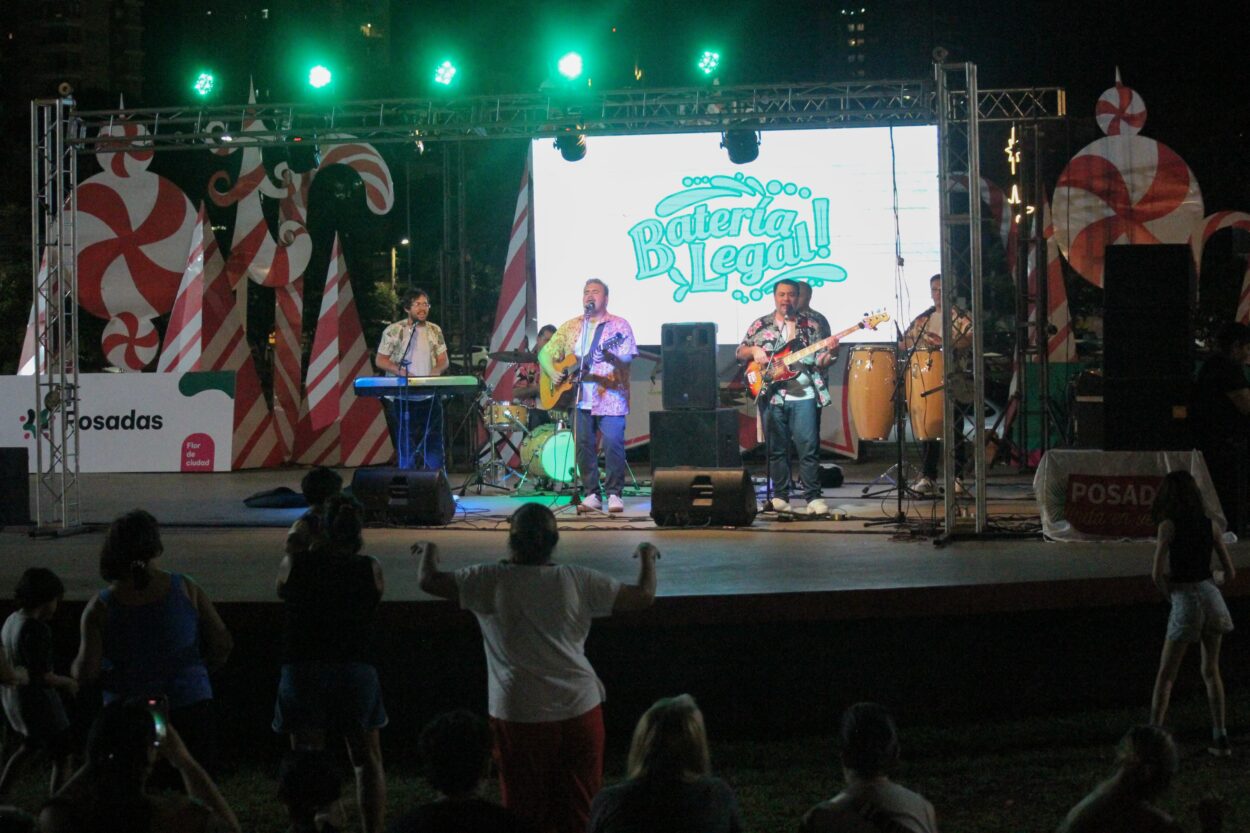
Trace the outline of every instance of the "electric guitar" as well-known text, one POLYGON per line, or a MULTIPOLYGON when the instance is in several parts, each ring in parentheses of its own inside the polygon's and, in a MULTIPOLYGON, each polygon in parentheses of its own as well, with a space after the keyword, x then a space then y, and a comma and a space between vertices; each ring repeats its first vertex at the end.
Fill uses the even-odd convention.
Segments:
MULTIPOLYGON (((549 377, 541 367, 538 382, 539 391, 538 396, 541 410, 550 410, 561 406, 561 400, 571 393, 578 382, 581 371, 575 368, 582 360, 572 352, 552 365, 559 375, 556 379, 549 377)), ((625 340, 625 333, 619 333, 602 340, 596 349, 596 352, 609 352, 625 340)))
POLYGON ((791 380, 798 375, 800 368, 794 366, 808 356, 833 346, 835 342, 859 329, 875 329, 880 324, 889 320, 889 315, 882 310, 867 316, 855 325, 805 347, 796 337, 778 350, 764 363, 752 361, 747 365, 744 375, 745 382, 753 398, 757 398, 766 391, 770 391, 775 385, 791 380))

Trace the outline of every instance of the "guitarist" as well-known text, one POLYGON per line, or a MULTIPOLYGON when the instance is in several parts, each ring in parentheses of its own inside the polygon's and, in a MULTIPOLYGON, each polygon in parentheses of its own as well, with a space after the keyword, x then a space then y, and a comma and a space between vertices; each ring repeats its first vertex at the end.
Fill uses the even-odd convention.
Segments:
MULTIPOLYGON (((796 377, 762 393, 759 405, 767 408, 766 422, 769 442, 769 474, 775 492, 769 508, 779 512, 793 512, 789 493, 791 477, 789 446, 793 441, 799 455, 799 475, 807 505, 805 513, 815 515, 828 514, 828 507, 821 497, 819 481, 819 409, 831 403, 824 372, 832 360, 835 342, 829 348, 800 362, 802 369, 796 377)), ((792 341, 805 345, 814 343, 827 333, 813 316, 800 310, 800 286, 798 281, 783 278, 773 286, 775 310, 752 322, 735 353, 738 361, 766 363, 773 354, 792 341)))
POLYGON ((591 277, 584 285, 582 301, 584 314, 566 321, 538 354, 540 369, 549 378, 563 383, 567 375, 556 371, 555 364, 571 354, 579 358, 574 370, 581 370, 578 383, 571 387, 569 407, 574 410, 577 465, 581 475, 584 494, 577 512, 602 511, 597 445, 598 435, 602 436, 607 475, 603 488, 609 513, 623 513, 622 493, 626 469, 624 439, 626 416, 629 411, 629 366, 638 349, 631 326, 625 319, 608 313, 609 288, 601 279, 591 277), (610 340, 616 342, 612 349, 602 349, 599 345, 610 340))

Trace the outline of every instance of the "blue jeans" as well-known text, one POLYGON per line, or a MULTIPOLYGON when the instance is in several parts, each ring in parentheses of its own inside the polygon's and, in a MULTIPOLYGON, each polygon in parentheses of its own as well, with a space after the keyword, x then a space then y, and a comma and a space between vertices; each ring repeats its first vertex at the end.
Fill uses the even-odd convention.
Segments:
POLYGON ((767 408, 766 419, 769 444, 769 474, 776 497, 788 501, 791 476, 789 449, 792 440, 797 450, 799 461, 799 475, 803 488, 803 497, 810 501, 822 496, 819 481, 819 413, 816 397, 771 405, 767 408))
POLYGON ((440 396, 406 400, 387 398, 384 402, 388 426, 397 455, 397 467, 406 470, 439 470, 443 468, 444 458, 443 425, 443 411, 440 396), (407 426, 403 426, 406 417, 407 426))
POLYGON ((620 496, 624 485, 626 464, 624 441, 626 416, 594 416, 589 410, 577 409, 575 425, 577 462, 581 475, 585 495, 598 495, 600 484, 597 447, 597 434, 602 434, 607 475, 604 490, 605 494, 620 496))

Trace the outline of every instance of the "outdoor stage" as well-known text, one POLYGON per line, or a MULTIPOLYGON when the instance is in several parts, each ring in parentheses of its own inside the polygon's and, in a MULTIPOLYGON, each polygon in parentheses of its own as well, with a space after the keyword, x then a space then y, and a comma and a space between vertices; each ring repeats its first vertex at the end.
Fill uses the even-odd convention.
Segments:
MULTIPOLYGON (((1150 581, 1150 543, 1050 543, 1034 538, 956 540, 938 548, 930 536, 864 524, 894 514, 895 498, 862 499, 861 489, 886 466, 878 461, 846 465, 847 484, 825 493, 829 506, 847 511, 848 520, 784 519, 765 513, 742 529, 657 529, 649 516, 649 496, 626 494, 624 516, 576 516, 570 508, 561 509, 558 560, 588 565, 630 582, 637 574, 631 550, 645 539, 659 547, 659 599, 649 611, 601 620, 593 630, 587 649, 611 696, 610 731, 626 732, 640 710, 658 695, 689 690, 743 734, 807 731, 812 714, 823 724, 849 698, 881 697, 905 709, 969 718, 1048 711, 1070 702, 1120 704, 1147 696, 1167 611, 1150 581)), ((283 485, 297 488, 302 469, 222 474, 87 475, 83 479, 84 519, 95 525, 138 505, 152 511, 163 524, 163 568, 190 573, 205 587, 236 636, 236 652, 218 685, 219 696, 244 727, 266 724, 283 613, 272 588, 286 528, 303 510, 248 510, 241 501, 250 494, 283 485)), ((404 702, 391 716, 405 732, 439 710, 457 705, 484 706, 484 663, 476 624, 470 615, 419 591, 412 541, 434 540, 448 569, 505 556, 506 518, 522 500, 554 501, 554 496, 480 496, 469 490, 448 528, 369 528, 365 551, 380 558, 386 573, 379 664, 388 696, 404 702)), ((12 587, 23 568, 37 563, 55 569, 67 585, 67 609, 57 630, 63 656, 76 650, 75 620, 83 603, 100 585, 97 567, 101 531, 37 541, 11 529, 3 534, 0 587, 12 587)), ((1030 478, 997 468, 989 480, 988 502, 994 519, 1023 530, 1038 525, 1030 478)), ((1250 581, 1240 578, 1226 589, 1236 622, 1250 622, 1250 581)), ((913 522, 941 518, 940 501, 910 501, 903 504, 913 522)), ((1229 640, 1228 676, 1245 677, 1236 633, 1229 640)), ((1231 548, 1239 568, 1250 572, 1250 547, 1240 543, 1231 548)))

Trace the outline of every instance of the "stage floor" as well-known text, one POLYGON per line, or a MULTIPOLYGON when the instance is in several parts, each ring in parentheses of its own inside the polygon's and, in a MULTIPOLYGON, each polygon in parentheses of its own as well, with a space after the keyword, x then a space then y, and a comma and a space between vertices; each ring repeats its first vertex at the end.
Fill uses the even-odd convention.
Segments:
MULTIPOLYGON (((864 525, 896 515, 894 495, 864 499, 862 489, 884 466, 872 463, 844 465, 845 485, 824 491, 828 505, 847 514, 844 520, 759 515, 753 526, 739 529, 658 529, 650 518, 650 498, 645 489, 626 491, 626 513, 576 515, 566 497, 544 494, 468 493, 459 499, 455 522, 443 528, 369 528, 365 551, 380 558, 387 574, 387 602, 429 602, 416 585, 416 563, 408 549, 415 539, 437 542, 447 569, 505 556, 506 517, 524 501, 544 501, 558 511, 562 539, 556 556, 632 581, 637 564, 629 557, 636 544, 647 539, 660 547, 658 616, 683 622, 804 620, 953 614, 1131 604, 1158 598, 1149 578, 1152 547, 1149 543, 1057 544, 1023 536, 1039 526, 1029 477, 996 469, 987 480, 987 499, 994 528, 1022 535, 954 541, 935 547, 931 525, 943 512, 941 500, 904 501, 911 528, 864 525)), ((84 521, 96 526, 135 506, 150 510, 164 525, 165 568, 191 573, 219 603, 276 603, 272 584, 286 528, 302 509, 248 509, 241 501, 251 494, 280 486, 297 488, 303 469, 218 474, 84 475, 81 488, 84 521)), ((6 556, 0 563, 0 587, 12 587, 25 566, 40 564, 55 569, 65 582, 69 601, 85 599, 100 586, 96 563, 102 535, 98 529, 81 535, 34 540, 13 529, 0 536, 6 556)), ((1250 546, 1238 543, 1232 549, 1239 567, 1250 567, 1250 546)), ((1226 590, 1235 596, 1250 591, 1250 582, 1240 580, 1226 590)), ((465 476, 452 475, 453 486, 465 476)))

